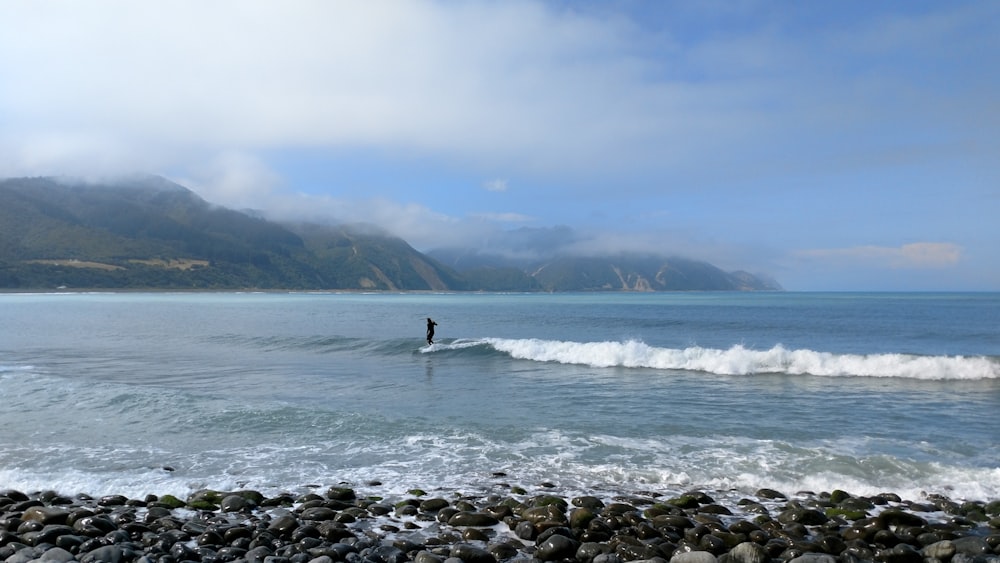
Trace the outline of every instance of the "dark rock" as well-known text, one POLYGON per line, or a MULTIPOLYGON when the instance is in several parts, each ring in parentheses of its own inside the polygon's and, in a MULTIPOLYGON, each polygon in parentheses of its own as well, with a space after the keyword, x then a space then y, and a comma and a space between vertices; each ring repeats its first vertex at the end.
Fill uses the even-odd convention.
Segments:
POLYGON ((40 560, 49 563, 67 563, 71 561, 75 561, 76 559, 74 555, 65 549, 59 547, 55 547, 45 551, 40 558, 40 560))
POLYGON ((291 532, 290 539, 293 543, 299 543, 308 538, 320 538, 322 534, 319 529, 315 526, 307 524, 308 525, 301 525, 297 527, 291 532))
POLYGON ((547 521, 563 523, 567 522, 565 513, 558 505, 547 505, 527 508, 522 511, 521 517, 536 524, 547 521))
POLYGON ((668 504, 684 509, 694 509, 699 507, 700 503, 698 497, 691 495, 682 495, 682 496, 669 499, 665 501, 668 504))
POLYGON ((460 543, 453 545, 448 557, 460 559, 463 563, 497 563, 497 559, 493 554, 486 550, 469 544, 460 543))
POLYGON ((55 540, 55 545, 73 553, 79 553, 79 547, 88 539, 84 536, 74 535, 61 535, 55 540))
POLYGON ((511 559, 517 556, 519 552, 518 546, 515 545, 509 542, 501 542, 487 545, 487 550, 495 557, 497 561, 501 561, 511 559))
POLYGON ((787 563, 837 563, 837 559, 828 554, 814 553, 805 553, 792 559, 787 563))
POLYGON ((675 553, 670 559, 670 563, 717 563, 718 560, 716 556, 710 553, 702 551, 688 551, 686 552, 675 553))
POLYGON ((234 494, 230 494, 221 499, 219 506, 220 510, 224 512, 242 512, 252 507, 252 503, 241 495, 234 494))
POLYGON ((227 543, 222 535, 213 530, 207 530, 196 538, 196 544, 200 546, 221 546, 227 543))
POLYGON ((661 551, 653 546, 640 543, 636 544, 626 543, 622 542, 615 545, 615 552, 623 561, 633 561, 648 560, 661 555, 661 551))
POLYGON ((6 489, 0 492, 0 497, 4 497, 11 500, 15 502, 21 502, 29 500, 28 496, 22 492, 12 489, 6 489))
POLYGON ((406 553, 397 547, 392 545, 382 545, 371 550, 368 555, 367 559, 376 563, 405 563, 408 559, 406 553))
POLYGON ((732 515, 732 512, 727 508, 723 506, 714 503, 702 505, 698 508, 698 512, 702 514, 711 514, 732 515))
POLYGON ((910 513, 898 508, 890 508, 881 512, 877 517, 884 527, 923 527, 927 525, 927 521, 917 515, 910 513))
POLYGON ((21 517, 23 521, 36 521, 45 525, 54 524, 66 524, 70 513, 68 510, 62 508, 47 506, 33 506, 24 511, 21 517))
POLYGON ((119 563, 124 558, 124 551, 120 546, 114 545, 107 545, 99 547, 88 552, 77 558, 82 563, 119 563))
POLYGON ((481 528, 468 527, 463 529, 461 535, 462 539, 466 541, 477 541, 486 542, 490 540, 490 536, 484 532, 481 528))
POLYGON ((459 512, 448 518, 448 524, 455 527, 469 526, 484 527, 493 526, 499 523, 498 519, 488 514, 481 512, 459 512))
POLYGON ((599 555, 613 552, 611 546, 606 543, 592 542, 583 542, 579 547, 575 555, 575 558, 582 563, 588 563, 590 562, 599 555))
POLYGON ((103 535, 118 528, 106 515, 95 515, 83 518, 74 522, 72 527, 77 531, 86 535, 92 536, 103 535))
POLYGON ((535 554, 536 557, 544 561, 551 561, 575 557, 576 552, 580 545, 577 541, 564 535, 556 534, 552 534, 538 545, 535 554))
POLYGON ((442 563, 444 560, 444 558, 426 550, 422 550, 415 555, 413 559, 414 563, 442 563))
POLYGON ((893 547, 900 543, 900 539, 891 530, 885 529, 877 530, 871 539, 871 543, 879 546, 888 547, 893 547))
POLYGON ((529 541, 534 541, 537 537, 538 531, 532 522, 525 520, 523 520, 518 522, 514 529, 515 534, 518 538, 529 541))
POLYGON ((354 490, 346 487, 332 487, 327 491, 326 496, 328 499, 344 501, 352 501, 357 498, 354 490))
POLYGON ((631 512, 637 511, 637 508, 631 504, 620 502, 616 502, 606 505, 601 512, 602 515, 607 516, 619 515, 631 512))
POLYGON ((320 533, 320 537, 328 541, 335 542, 355 537, 354 533, 343 524, 338 522, 330 521, 325 521, 316 526, 320 533))
POLYGON ((824 513, 818 510, 801 507, 793 507, 778 514, 778 521, 784 524, 798 523, 807 526, 811 526, 820 525, 826 523, 829 519, 824 513))
POLYGON ((840 536, 832 534, 826 534, 817 540, 817 546, 824 552, 833 555, 838 555, 846 549, 847 545, 840 536))
POLYGON ((957 553, 961 553, 975 557, 976 556, 992 554, 993 550, 987 542, 985 538, 977 536, 964 536, 951 541, 957 553))
POLYGON ((23 548, 19 549, 4 559, 5 563, 29 563, 39 558, 43 554, 43 550, 37 548, 24 546, 23 548))
POLYGON ((107 495, 99 499, 97 503, 100 506, 122 506, 127 504, 129 500, 127 497, 120 495, 107 495))
POLYGON ((290 537, 292 532, 300 525, 298 521, 293 515, 283 515, 273 520, 267 529, 278 537, 290 537))
POLYGON ((176 542, 170 548, 169 553, 171 557, 178 561, 184 561, 192 559, 198 556, 192 548, 188 547, 186 543, 176 542))
POLYGON ((571 502, 573 506, 590 509, 592 511, 597 512, 604 508, 605 503, 598 498, 593 496, 582 496, 573 498, 571 502))
POLYGON ((702 550, 707 551, 716 555, 720 555, 727 551, 726 543, 720 538, 712 534, 706 534, 699 539, 699 546, 702 550))
POLYGON ((766 549, 761 545, 749 542, 744 542, 732 548, 727 555, 727 561, 730 563, 767 563, 769 559, 769 555, 766 549))
POLYGON ((40 531, 35 534, 33 538, 32 545, 50 544, 55 545, 60 536, 69 535, 75 535, 75 530, 69 526, 63 525, 47 525, 40 531))
POLYGON ((428 512, 436 512, 449 506, 449 502, 442 498, 432 498, 421 501, 418 507, 421 511, 428 512))
POLYGON ((907 544, 899 544, 891 548, 882 551, 879 555, 879 560, 888 563, 923 563, 923 556, 920 551, 907 544))
POLYGON ((550 537, 554 535, 561 535, 568 538, 574 538, 574 532, 565 526, 552 526, 542 531, 537 537, 535 541, 536 545, 542 543, 550 537))

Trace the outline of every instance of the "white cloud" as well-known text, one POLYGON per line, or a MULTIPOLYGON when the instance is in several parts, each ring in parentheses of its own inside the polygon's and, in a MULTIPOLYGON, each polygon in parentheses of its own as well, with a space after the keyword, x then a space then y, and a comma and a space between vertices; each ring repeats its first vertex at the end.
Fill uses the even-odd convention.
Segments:
POLYGON ((286 195, 282 179, 262 161, 252 155, 235 151, 226 151, 216 156, 206 163, 193 169, 194 177, 190 180, 178 180, 183 184, 190 187, 204 198, 212 202, 239 209, 246 208, 258 208, 263 205, 281 205, 280 201, 273 201, 286 195))
POLYGON ((470 215, 471 218, 487 221, 506 223, 525 223, 538 220, 534 216, 511 212, 507 212, 505 213, 475 213, 470 215))
POLYGON ((506 192, 508 189, 508 180, 498 178, 487 181, 483 184, 484 189, 491 192, 506 192))
MULTIPOLYGON (((778 32, 761 21, 719 37, 664 28, 654 31, 624 17, 530 1, 457 3, 413 0, 392 3, 240 0, 153 2, 106 0, 82 3, 37 0, 0 5, 0 51, 18 55, 0 58, 0 115, 4 122, 0 145, 8 171, 94 164, 103 167, 186 166, 188 158, 228 151, 247 153, 285 147, 373 147, 534 174, 582 179, 654 169, 694 181, 714 176, 738 177, 749 169, 776 175, 786 166, 815 166, 787 156, 787 139, 822 149, 814 153, 843 161, 840 135, 864 129, 877 114, 880 122, 901 128, 940 123, 961 126, 961 115, 989 113, 992 97, 979 95, 972 105, 950 103, 918 73, 898 64, 891 73, 869 72, 868 66, 845 72, 842 53, 894 53, 930 44, 961 54, 960 40, 991 7, 967 7, 918 19, 902 14, 861 29, 832 27, 808 37, 778 32), (881 28, 926 30, 932 37, 898 31, 889 47, 877 44, 881 28), (22 148, 25 138, 34 139, 32 151, 22 148)), ((960 132, 991 147, 996 142, 969 124, 960 132)), ((627 184, 628 189, 662 190, 664 184, 627 184)), ((500 190, 506 185, 495 180, 485 187, 500 190)))
POLYGON ((895 247, 890 247, 871 245, 843 248, 813 249, 796 251, 794 255, 800 258, 849 263, 895 269, 936 269, 954 266, 961 261, 963 250, 959 245, 939 242, 918 242, 895 247))

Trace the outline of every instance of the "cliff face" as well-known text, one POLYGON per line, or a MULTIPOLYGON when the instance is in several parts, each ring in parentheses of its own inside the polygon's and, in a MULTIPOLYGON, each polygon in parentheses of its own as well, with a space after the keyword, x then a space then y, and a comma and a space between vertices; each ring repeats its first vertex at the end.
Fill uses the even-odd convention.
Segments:
POLYGON ((0 182, 0 287, 15 288, 60 287, 159 288, 407 289, 443 289, 461 284, 454 272, 434 262, 398 238, 366 229, 343 226, 284 225, 207 203, 188 189, 158 177, 141 177, 108 184, 74 184, 50 178, 11 179, 0 182))
POLYGON ((760 279, 744 272, 728 273, 706 262, 679 258, 666 258, 651 256, 620 255, 611 257, 583 258, 560 258, 541 265, 536 270, 534 276, 544 289, 566 291, 620 290, 629 291, 742 290, 781 290, 780 286, 775 283, 760 279))
POLYGON ((445 252, 437 259, 417 251, 403 240, 370 226, 282 224, 208 203, 184 187, 155 176, 143 176, 101 184, 74 183, 51 178, 29 178, 0 180, 0 288, 100 288, 231 289, 235 288, 300 289, 550 291, 778 290, 777 283, 742 272, 726 273, 707 263, 686 259, 628 255, 594 258, 565 257, 519 265, 497 257, 483 256, 461 261, 462 271, 444 264, 454 256, 445 252))

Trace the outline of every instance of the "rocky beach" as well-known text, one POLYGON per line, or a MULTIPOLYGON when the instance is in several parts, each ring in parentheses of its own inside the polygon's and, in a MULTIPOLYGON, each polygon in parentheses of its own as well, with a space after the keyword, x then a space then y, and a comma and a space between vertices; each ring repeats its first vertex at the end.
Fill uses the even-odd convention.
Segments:
POLYGON ((891 493, 860 497, 841 491, 787 494, 765 488, 745 497, 734 497, 732 491, 690 491, 673 497, 648 491, 625 494, 563 495, 547 483, 531 490, 501 484, 479 494, 414 490, 400 498, 383 498, 374 493, 381 483, 365 483, 364 492, 347 484, 312 488, 304 494, 283 493, 267 497, 253 490, 195 492, 187 498, 151 495, 138 499, 113 494, 97 498, 82 494, 68 496, 52 491, 0 491, 0 560, 6 563, 51 562, 130 562, 379 563, 495 563, 507 561, 574 561, 580 563, 619 563, 635 561, 682 563, 848 563, 870 561, 889 563, 999 563, 1000 554, 1000 501, 958 501, 934 494, 913 502, 891 493))

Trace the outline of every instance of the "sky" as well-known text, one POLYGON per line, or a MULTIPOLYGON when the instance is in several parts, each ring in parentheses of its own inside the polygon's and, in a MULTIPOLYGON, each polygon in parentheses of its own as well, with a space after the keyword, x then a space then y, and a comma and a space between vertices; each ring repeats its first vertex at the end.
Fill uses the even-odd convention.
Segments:
POLYGON ((769 274, 790 290, 1000 290, 1000 1, 692 1, 446 0, 212 0, 0 0, 0 177, 65 176, 98 179, 133 173, 162 174, 216 204, 261 211, 275 218, 377 224, 423 251, 451 246, 522 255, 538 250, 527 239, 558 240, 561 253, 647 252, 705 260, 725 269, 769 274))

